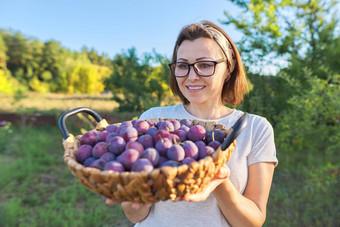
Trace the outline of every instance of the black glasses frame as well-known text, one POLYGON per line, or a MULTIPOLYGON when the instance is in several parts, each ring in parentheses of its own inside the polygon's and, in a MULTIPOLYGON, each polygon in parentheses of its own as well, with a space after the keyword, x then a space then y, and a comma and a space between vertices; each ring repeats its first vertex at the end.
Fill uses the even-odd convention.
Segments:
POLYGON ((196 74, 202 77, 208 77, 212 76, 215 72, 216 68, 216 65, 225 61, 227 59, 223 58, 217 61, 212 61, 206 60, 202 61, 198 61, 191 64, 184 62, 178 62, 176 61, 169 64, 168 65, 173 76, 180 78, 182 78, 188 76, 190 72, 192 66, 196 74), (202 63, 200 62, 207 62, 214 63, 214 69, 212 74, 208 75, 200 75, 200 74, 197 69, 195 65, 198 63, 202 63), (174 70, 173 65, 178 64, 176 63, 186 64, 189 66, 188 71, 186 75, 182 76, 176 76, 174 70))

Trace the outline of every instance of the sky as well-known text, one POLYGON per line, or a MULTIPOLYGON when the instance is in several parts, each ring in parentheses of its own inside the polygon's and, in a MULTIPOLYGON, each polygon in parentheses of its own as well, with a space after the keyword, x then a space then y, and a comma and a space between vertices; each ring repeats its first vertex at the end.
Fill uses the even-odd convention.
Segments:
POLYGON ((60 42, 62 46, 73 51, 80 51, 83 46, 87 46, 89 49, 93 48, 100 54, 106 53, 110 58, 135 46, 138 55, 146 53, 150 53, 154 50, 158 53, 170 58, 175 41, 180 30, 185 25, 203 20, 210 20, 223 28, 236 43, 243 36, 231 25, 225 25, 221 22, 226 19, 223 12, 227 11, 235 16, 240 11, 227 0, 124 0, 57 0, 53 1, 39 0, 0 0, 0 29, 9 29, 23 34, 27 37, 36 38, 43 42, 54 40, 60 42))

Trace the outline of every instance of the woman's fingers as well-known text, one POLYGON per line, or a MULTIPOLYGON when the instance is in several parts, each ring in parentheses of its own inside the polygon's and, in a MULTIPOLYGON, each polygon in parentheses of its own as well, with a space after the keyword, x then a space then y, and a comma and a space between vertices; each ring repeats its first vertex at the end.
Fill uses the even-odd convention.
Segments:
POLYGON ((143 207, 151 207, 152 203, 141 203, 128 201, 122 202, 118 202, 112 199, 108 198, 107 197, 105 201, 106 205, 113 205, 122 204, 120 205, 124 208, 130 208, 136 210, 137 210, 143 207))
POLYGON ((225 179, 229 177, 230 176, 230 172, 229 168, 225 165, 224 166, 223 165, 217 173, 215 177, 216 178, 221 179, 225 178, 225 179))
POLYGON ((123 208, 123 209, 126 208, 130 208, 136 210, 137 210, 143 207, 147 208, 151 207, 152 203, 141 203, 135 202, 125 201, 127 202, 122 202, 121 205, 123 208))
POLYGON ((106 198, 105 203, 108 205, 115 205, 120 203, 116 201, 108 198, 106 198))
POLYGON ((190 201, 202 201, 206 200, 211 193, 212 192, 216 189, 216 187, 222 183, 222 182, 230 176, 230 172, 229 168, 225 165, 221 167, 221 168, 217 173, 214 178, 202 191, 198 192, 199 193, 185 195, 183 198, 183 200, 190 201))

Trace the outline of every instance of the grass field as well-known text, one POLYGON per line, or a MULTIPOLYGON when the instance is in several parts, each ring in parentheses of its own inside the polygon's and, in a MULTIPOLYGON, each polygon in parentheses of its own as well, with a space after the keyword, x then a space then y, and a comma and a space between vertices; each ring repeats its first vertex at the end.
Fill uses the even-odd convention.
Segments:
POLYGON ((37 128, 27 127, 23 128, 15 127, 0 128, 0 136, 7 139, 0 141, 0 226, 8 227, 17 226, 132 226, 125 217, 120 206, 106 206, 102 197, 90 191, 80 184, 67 168, 62 159, 63 149, 61 144, 62 138, 60 133, 57 128, 51 126, 37 128))
POLYGON ((114 111, 114 109, 118 107, 118 104, 112 100, 112 95, 108 94, 96 95, 77 95, 55 94, 42 94, 31 92, 29 92, 22 95, 16 95, 16 96, 5 94, 0 94, 1 105, 0 108, 0 112, 12 113, 25 112, 23 113, 37 112, 49 114, 51 113, 62 112, 78 107, 84 106, 95 110, 99 112, 105 112, 109 113, 114 111))

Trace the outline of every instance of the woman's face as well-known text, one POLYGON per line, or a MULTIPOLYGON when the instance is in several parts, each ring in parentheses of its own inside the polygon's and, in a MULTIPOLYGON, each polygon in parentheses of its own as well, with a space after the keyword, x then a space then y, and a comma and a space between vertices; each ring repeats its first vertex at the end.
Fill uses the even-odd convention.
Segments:
MULTIPOLYGON (((196 73, 191 66, 190 70, 189 75, 185 77, 181 78, 176 77, 179 88, 182 93, 191 104, 204 104, 209 102, 213 102, 218 104, 222 104, 221 95, 222 90, 224 82, 227 76, 226 72, 226 62, 221 63, 216 65, 215 73, 209 77, 202 77, 196 74, 196 73)), ((177 53, 177 62, 185 62, 190 64, 199 61, 217 61, 221 59, 225 58, 219 46, 215 42, 214 40, 207 38, 199 38, 192 41, 188 40, 183 41, 179 47, 177 53)))

